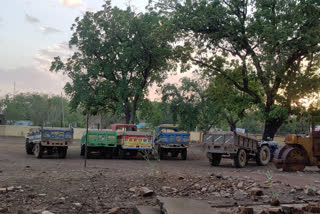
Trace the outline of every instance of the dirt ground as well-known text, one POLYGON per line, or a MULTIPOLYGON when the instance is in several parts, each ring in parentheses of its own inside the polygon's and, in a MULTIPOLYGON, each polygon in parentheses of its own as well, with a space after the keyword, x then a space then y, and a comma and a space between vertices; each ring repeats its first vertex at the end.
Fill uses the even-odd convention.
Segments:
POLYGON ((316 167, 307 167, 304 172, 287 173, 277 170, 272 163, 264 167, 259 167, 253 162, 243 169, 237 169, 232 166, 232 160, 222 160, 221 166, 217 167, 210 166, 201 149, 201 145, 192 145, 188 152, 188 159, 184 161, 175 159, 156 161, 156 160, 147 161, 143 159, 126 160, 114 159, 93 159, 87 160, 87 167, 84 169, 84 159, 80 155, 80 145, 77 141, 68 149, 67 159, 59 159, 54 156, 41 159, 37 159, 32 155, 26 155, 24 147, 24 138, 8 137, 0 137, 0 212, 9 213, 41 213, 46 210, 55 213, 113 213, 132 213, 132 209, 137 205, 156 205, 156 196, 173 197, 184 197, 208 201, 213 206, 237 206, 243 204, 268 204, 274 195, 283 203, 299 203, 303 201, 319 200, 320 180, 320 170, 316 167), (143 186, 155 192, 152 196, 142 196, 139 190, 143 186), (251 193, 254 188, 262 189, 263 194, 255 195, 251 193), (268 184, 266 175, 268 171, 272 177, 268 184), (310 193, 309 186, 314 191, 310 193))

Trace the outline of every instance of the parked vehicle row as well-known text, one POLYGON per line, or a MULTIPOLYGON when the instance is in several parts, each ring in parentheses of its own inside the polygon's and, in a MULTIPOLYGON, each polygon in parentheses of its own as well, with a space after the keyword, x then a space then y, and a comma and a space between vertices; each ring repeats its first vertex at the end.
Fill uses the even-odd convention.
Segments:
MULTIPOLYGON (((112 157, 126 158, 131 157, 135 157, 138 153, 142 153, 142 155, 148 155, 152 154, 158 156, 161 160, 170 154, 173 157, 177 157, 180 152, 182 160, 187 160, 187 148, 189 144, 189 133, 179 131, 177 127, 171 125, 160 126, 156 128, 155 136, 152 135, 152 132, 138 131, 137 126, 130 124, 112 124, 112 130, 91 130, 83 135, 81 139, 81 156, 87 155, 88 159, 97 155, 111 158, 112 157)), ((34 154, 37 158, 41 158, 44 155, 51 155, 57 153, 60 158, 66 158, 67 150, 73 139, 73 129, 63 129, 41 128, 40 129, 31 129, 26 138, 26 150, 27 154, 34 154)))
MULTIPOLYGON (((142 131, 138 131, 137 126, 130 124, 113 124, 111 130, 91 130, 83 135, 81 142, 81 150, 80 155, 88 158, 92 158, 97 155, 109 158, 115 157, 124 158, 135 157, 139 152, 143 155, 149 155, 158 156, 155 158, 163 159, 167 157, 178 157, 179 153, 182 160, 187 160, 187 148, 189 147, 190 137, 189 132, 180 131, 177 126, 169 125, 161 125, 155 128, 154 136, 152 132, 142 131)), ((249 160, 254 160, 259 165, 263 166, 268 164, 272 159, 278 144, 273 141, 268 141, 258 140, 250 136, 234 132, 217 132, 203 135, 203 146, 208 159, 212 166, 218 166, 222 158, 230 158, 234 160, 235 167, 241 168, 246 166, 249 160)), ((73 138, 73 129, 41 128, 36 129, 31 129, 26 138, 26 154, 34 154, 36 158, 41 158, 45 155, 51 155, 57 153, 59 158, 65 158, 67 153, 68 147, 72 142, 73 138)))

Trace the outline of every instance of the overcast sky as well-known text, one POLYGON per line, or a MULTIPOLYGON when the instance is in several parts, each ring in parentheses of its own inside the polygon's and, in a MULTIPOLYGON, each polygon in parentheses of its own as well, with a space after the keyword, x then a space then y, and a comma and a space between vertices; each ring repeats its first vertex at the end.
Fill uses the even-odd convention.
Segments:
MULTIPOLYGON (((8 93, 13 94, 15 84, 15 92, 32 92, 56 94, 60 94, 63 90, 67 78, 61 74, 52 73, 48 70, 51 62, 54 56, 67 56, 71 53, 67 46, 72 33, 70 27, 74 23, 74 19, 82 14, 87 10, 94 11, 100 10, 104 2, 103 0, 1 0, 2 5, 0 8, 0 97, 8 93)), ((143 11, 149 0, 131 0, 130 4, 135 6, 137 11, 143 11)), ((124 9, 128 4, 129 0, 113 0, 112 4, 124 9)), ((178 80, 181 76, 172 77, 170 82, 178 80)), ((151 89, 151 97, 153 97, 154 89, 151 89)))

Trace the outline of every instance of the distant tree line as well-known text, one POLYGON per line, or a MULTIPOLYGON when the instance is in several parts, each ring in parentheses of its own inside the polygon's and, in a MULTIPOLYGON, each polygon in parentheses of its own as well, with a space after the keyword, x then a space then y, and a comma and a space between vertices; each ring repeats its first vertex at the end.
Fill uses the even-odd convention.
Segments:
MULTIPOLYGON (((188 78, 182 78, 179 86, 167 84, 162 87, 162 97, 161 101, 151 101, 148 99, 144 99, 137 113, 137 122, 144 121, 150 129, 161 124, 177 124, 182 129, 190 131, 195 130, 201 130, 205 131, 212 128, 225 131, 230 130, 236 127, 243 128, 249 133, 261 134, 264 128, 263 119, 260 112, 253 108, 249 110, 239 112, 237 106, 233 109, 232 100, 236 99, 231 96, 232 91, 229 90, 225 99, 216 99, 212 93, 213 81, 209 84, 200 84, 200 80, 192 80, 188 78), (229 102, 228 106, 224 102, 229 102)), ((72 110, 69 99, 60 96, 31 93, 22 93, 14 96, 8 95, 0 100, 0 108, 6 119, 9 124, 13 124, 17 121, 25 120, 30 121, 37 126, 46 126, 61 127, 59 126, 85 127, 86 121, 86 117, 82 109, 72 110)), ((299 114, 290 116, 287 122, 282 125, 278 130, 278 134, 282 135, 290 133, 296 133, 307 132, 310 124, 309 117, 313 118, 315 124, 319 124, 320 120, 318 106, 309 112, 301 107, 299 114)), ((124 118, 110 112, 103 115, 104 123, 108 126, 113 123, 118 122, 124 118)), ((213 91, 218 94, 220 93, 218 89, 213 91)))
POLYGON ((49 95, 33 93, 22 93, 14 96, 12 95, 6 95, 4 98, 0 99, 0 108, 4 115, 7 122, 13 124, 17 121, 25 120, 26 121, 31 121, 34 125, 39 126, 68 127, 69 125, 75 127, 85 127, 85 117, 80 110, 71 110, 69 100, 63 97, 54 95, 49 95))

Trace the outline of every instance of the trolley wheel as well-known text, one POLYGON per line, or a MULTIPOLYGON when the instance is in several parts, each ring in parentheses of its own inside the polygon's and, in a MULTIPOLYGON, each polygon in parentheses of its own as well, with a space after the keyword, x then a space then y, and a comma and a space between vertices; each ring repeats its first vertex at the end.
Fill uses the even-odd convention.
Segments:
POLYGON ((234 162, 236 167, 238 168, 242 168, 246 166, 247 162, 247 157, 248 159, 246 151, 243 149, 239 149, 235 157, 234 158, 234 162))
POLYGON ((220 163, 222 158, 221 154, 216 153, 212 153, 211 155, 211 159, 209 159, 210 162, 212 166, 219 166, 220 163))

